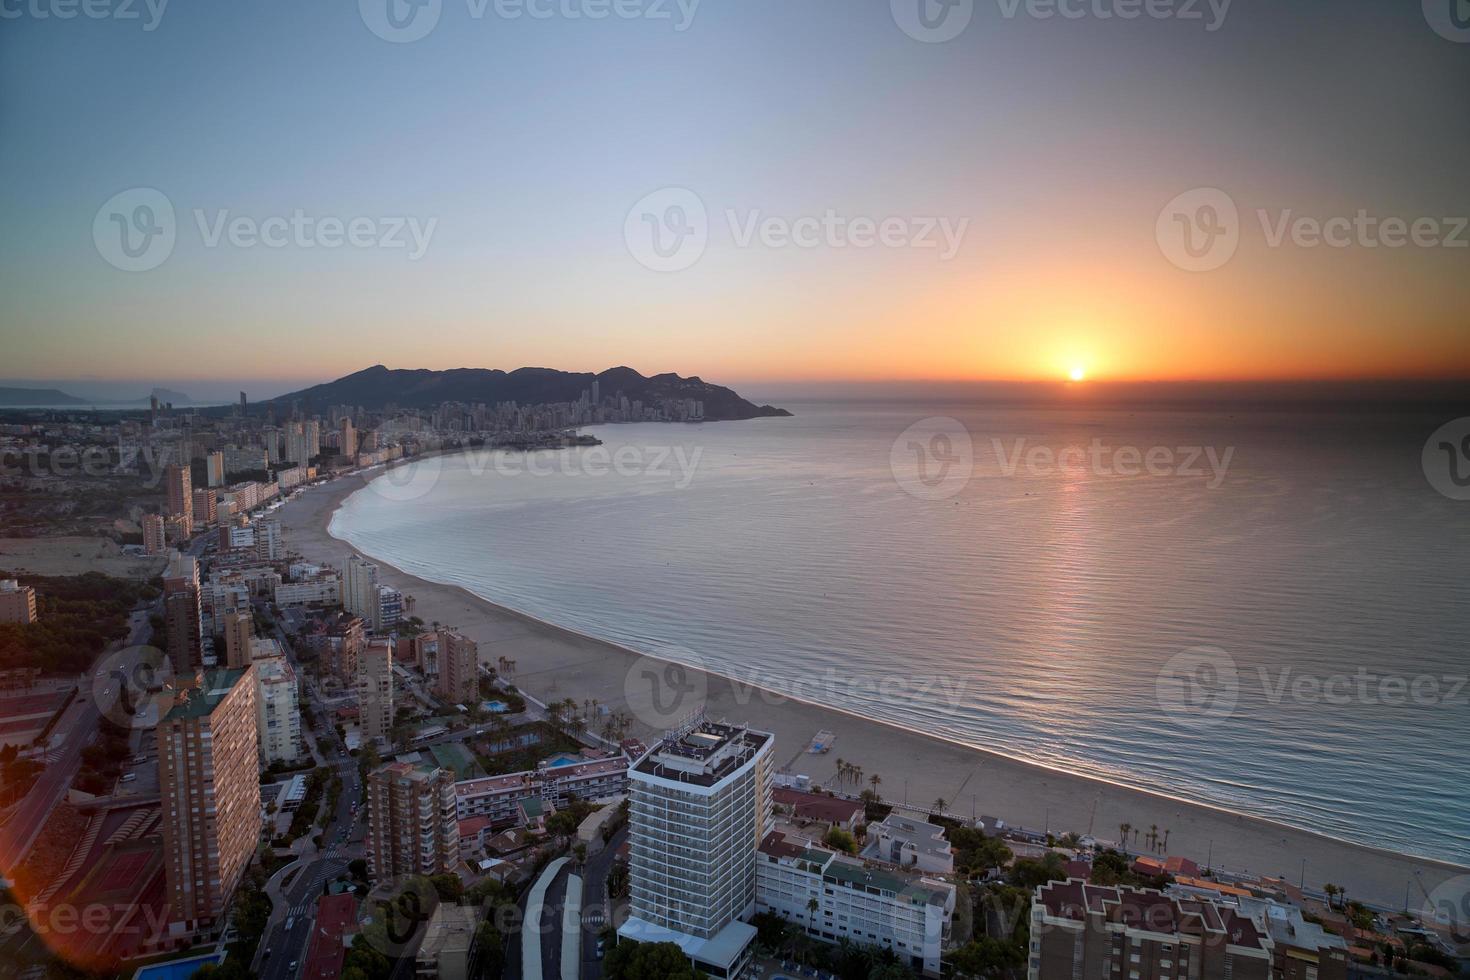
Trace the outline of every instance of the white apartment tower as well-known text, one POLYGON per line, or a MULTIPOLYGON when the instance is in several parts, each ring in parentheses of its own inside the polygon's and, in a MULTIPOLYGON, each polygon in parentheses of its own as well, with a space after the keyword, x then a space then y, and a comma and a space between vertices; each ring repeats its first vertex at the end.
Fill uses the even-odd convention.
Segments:
POLYGON ((379 592, 379 566, 357 555, 352 555, 347 560, 342 581, 342 604, 349 613, 362 619, 368 632, 375 632, 381 628, 381 606, 379 592))
POLYGON ((770 826, 773 735, 705 720, 700 713, 669 734, 630 771, 631 822, 631 914, 618 935, 638 942, 675 942, 698 968, 714 976, 739 977, 749 969, 755 929, 743 921, 756 911, 757 849, 770 826))

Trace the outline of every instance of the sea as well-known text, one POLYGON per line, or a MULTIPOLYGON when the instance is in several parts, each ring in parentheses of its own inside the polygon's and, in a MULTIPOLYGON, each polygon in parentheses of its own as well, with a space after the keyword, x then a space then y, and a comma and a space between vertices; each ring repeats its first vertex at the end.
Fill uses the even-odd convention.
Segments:
POLYGON ((614 424, 586 427, 603 445, 530 454, 474 452, 432 460, 378 479, 345 501, 330 531, 401 569, 590 635, 977 747, 1407 853, 1470 864, 1470 509, 1431 481, 1442 412, 1308 405, 1104 405, 897 401, 784 402, 794 417, 696 424, 614 424))

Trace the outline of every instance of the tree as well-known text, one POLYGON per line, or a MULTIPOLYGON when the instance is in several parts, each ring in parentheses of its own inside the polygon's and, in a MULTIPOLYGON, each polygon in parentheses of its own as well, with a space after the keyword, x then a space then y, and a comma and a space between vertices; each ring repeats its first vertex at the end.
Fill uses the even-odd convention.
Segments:
POLYGON ((695 970, 681 949, 675 943, 641 943, 624 940, 616 944, 608 953, 603 963, 603 975, 610 980, 701 980, 703 974, 695 970))
POLYGON ((464 886, 457 874, 441 874, 433 876, 429 879, 440 901, 457 904, 464 894, 464 886))
POLYGON ((1064 880, 1066 876, 1065 863, 1057 852, 1048 852, 1041 860, 1024 859, 1016 861, 1011 872, 1011 880, 1016 886, 1030 890, 1052 881, 1064 880))
POLYGON ((869 782, 872 788, 875 800, 878 798, 878 789, 882 782, 881 776, 875 773, 869 777, 869 782))
POLYGON ((935 799, 933 806, 933 810, 937 813, 943 813, 947 806, 947 802, 942 796, 935 799))
POLYGON ((856 840, 852 834, 840 827, 832 826, 823 838, 823 843, 832 848, 850 854, 856 854, 858 849, 856 840))

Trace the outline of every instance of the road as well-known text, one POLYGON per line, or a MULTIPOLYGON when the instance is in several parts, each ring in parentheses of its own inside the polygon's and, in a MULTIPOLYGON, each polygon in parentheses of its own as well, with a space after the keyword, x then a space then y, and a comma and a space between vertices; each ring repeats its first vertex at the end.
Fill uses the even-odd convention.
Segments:
POLYGON ((292 980, 300 974, 310 942, 317 905, 325 884, 342 874, 352 859, 362 856, 366 810, 354 812, 353 806, 362 799, 363 793, 355 759, 335 756, 335 736, 324 736, 325 750, 316 746, 309 731, 303 728, 303 737, 319 764, 330 764, 341 778, 343 785, 336 807, 322 833, 325 852, 319 852, 308 841, 290 885, 282 892, 283 902, 276 903, 260 945, 255 967, 260 980, 292 980))
MULTIPOLYGON (((0 829, 0 868, 7 874, 22 861, 55 808, 65 796, 78 771, 82 749, 92 741, 102 711, 95 699, 94 677, 89 674, 78 678, 78 697, 67 709, 54 731, 62 737, 60 746, 48 750, 46 767, 13 816, 0 829)), ((134 611, 131 615, 128 637, 122 648, 140 648, 150 635, 149 617, 159 606, 155 605, 134 611)), ((138 654, 117 665, 120 670, 131 671, 135 668, 138 654)), ((113 688, 107 687, 100 693, 105 699, 113 688)))

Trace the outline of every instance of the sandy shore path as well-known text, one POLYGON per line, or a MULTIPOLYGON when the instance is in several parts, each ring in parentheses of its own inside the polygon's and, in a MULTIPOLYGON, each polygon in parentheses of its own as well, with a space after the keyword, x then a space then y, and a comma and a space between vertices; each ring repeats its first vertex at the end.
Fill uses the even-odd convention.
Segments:
MULTIPOLYGON (((1216 867, 1285 877, 1295 883, 1304 877, 1309 890, 1329 882, 1345 887, 1350 897, 1402 909, 1407 891, 1411 908, 1422 908, 1428 893, 1470 869, 1344 842, 1230 812, 1034 765, 914 733, 860 717, 762 693, 712 674, 672 670, 667 665, 627 649, 546 623, 479 598, 459 587, 427 581, 394 568, 379 555, 383 581, 413 596, 413 613, 427 622, 455 625, 477 641, 492 661, 502 656, 517 662, 515 682, 540 700, 592 699, 636 718, 631 734, 647 738, 704 703, 711 718, 742 722, 777 735, 777 762, 816 783, 853 792, 866 787, 867 777, 879 775, 885 800, 929 807, 938 797, 948 801, 950 812, 997 816, 1013 825, 1092 834, 1103 840, 1118 840, 1121 823, 1141 829, 1137 840, 1140 849, 1150 827, 1169 830, 1168 853, 1196 859, 1202 866, 1211 854, 1216 867), (839 758, 862 767, 864 786, 836 784, 836 762, 839 758), (813 736, 822 729, 836 734, 835 748, 828 754, 812 755, 805 751, 813 736)), ((339 566, 356 550, 326 530, 339 503, 365 485, 358 475, 309 489, 278 510, 289 547, 309 559, 339 566)))

